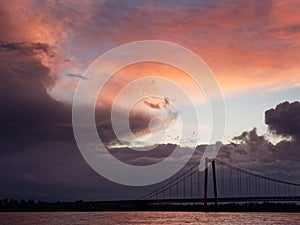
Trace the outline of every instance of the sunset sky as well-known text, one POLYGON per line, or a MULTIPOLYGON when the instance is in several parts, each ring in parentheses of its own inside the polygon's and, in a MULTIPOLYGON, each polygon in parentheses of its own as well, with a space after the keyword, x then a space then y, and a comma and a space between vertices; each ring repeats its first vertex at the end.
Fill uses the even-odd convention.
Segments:
MULTIPOLYGON (((135 0, 113 1, 51 1, 14 0, 0 2, 0 98, 1 102, 0 121, 1 134, 0 145, 0 197, 30 198, 51 200, 64 199, 98 199, 129 196, 133 196, 130 190, 109 182, 92 171, 82 158, 77 148, 72 131, 72 103, 77 84, 84 81, 84 72, 93 61, 110 49, 129 42, 147 40, 161 40, 176 43, 189 49, 202 58, 212 71, 223 94, 226 110, 225 119, 226 125, 223 139, 224 151, 233 151, 232 141, 238 143, 243 142, 248 159, 258 158, 251 163, 232 154, 231 158, 225 153, 220 155, 249 169, 262 169, 268 174, 272 170, 274 176, 288 178, 300 181, 299 167, 295 166, 300 158, 300 105, 300 42, 300 1, 296 0, 283 1, 278 0, 254 1, 215 0, 207 1, 139 1, 135 0), (258 156, 272 150, 271 158, 278 164, 264 163, 265 158, 258 156), (113 191, 120 187, 125 195, 114 196, 113 191), (253 135, 264 142, 262 146, 257 141, 251 145, 253 135)), ((192 100, 200 108, 207 103, 201 93, 184 72, 168 65, 148 62, 129 66, 118 71, 105 87, 96 110, 96 119, 99 124, 100 136, 106 144, 115 143, 115 137, 110 134, 111 129, 107 122, 110 110, 118 91, 128 83, 143 76, 158 75, 180 84, 182 88, 190 91, 192 100)), ((150 111, 156 108, 166 108, 169 98, 167 89, 165 97, 159 100, 154 98, 147 99, 133 112, 132 122, 137 130, 136 135, 143 135, 149 114, 140 113, 142 107, 150 111)), ((190 140, 195 144, 207 144, 209 140, 208 134, 213 127, 203 114, 203 123, 199 127, 202 135, 198 141, 190 140)), ((175 124, 171 107, 164 111, 165 122, 171 126, 175 124)), ((174 133, 160 145, 163 150, 167 144, 178 144, 174 133)), ((156 88, 160 85, 153 82, 146 88, 156 88)))

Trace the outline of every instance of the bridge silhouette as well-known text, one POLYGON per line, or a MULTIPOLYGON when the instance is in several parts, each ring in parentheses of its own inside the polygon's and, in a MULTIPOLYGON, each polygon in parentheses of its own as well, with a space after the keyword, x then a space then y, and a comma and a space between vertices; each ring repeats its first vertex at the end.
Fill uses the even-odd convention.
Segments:
POLYGON ((0 204, 0 211, 98 211, 126 211, 131 210, 135 211, 142 210, 201 210, 205 211, 216 210, 229 210, 233 211, 254 210, 297 211, 298 213, 300 209, 299 205, 294 204, 300 202, 300 184, 285 181, 268 177, 245 170, 221 161, 217 159, 206 159, 200 162, 201 167, 199 171, 199 162, 192 166, 190 162, 183 170, 161 184, 161 186, 143 196, 138 199, 128 200, 118 200, 78 202, 44 203, 21 203, 17 204, 13 203, 5 205, 0 204), (288 202, 293 204, 286 204, 288 202))
POLYGON ((285 181, 268 177, 251 172, 231 165, 216 159, 206 159, 204 164, 205 168, 203 170, 199 170, 199 164, 192 166, 188 169, 174 177, 173 179, 164 184, 160 187, 141 197, 137 201, 140 203, 151 205, 160 205, 197 204, 202 204, 206 206, 209 204, 213 204, 217 207, 219 203, 243 203, 276 202, 296 202, 300 201, 300 184, 285 181))

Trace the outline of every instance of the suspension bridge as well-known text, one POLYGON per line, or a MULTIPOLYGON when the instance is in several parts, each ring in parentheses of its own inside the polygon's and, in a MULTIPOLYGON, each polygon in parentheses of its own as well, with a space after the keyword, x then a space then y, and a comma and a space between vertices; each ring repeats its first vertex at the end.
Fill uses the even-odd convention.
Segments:
MULTIPOLYGON (((163 183, 161 186, 139 198, 134 200, 124 200, 102 201, 84 202, 40 203, 21 203, 17 204, 13 203, 6 205, 0 204, 0 211, 73 211, 103 211, 107 210, 111 211, 120 210, 179 210, 183 209, 194 210, 222 210, 222 207, 229 204, 230 208, 233 204, 238 205, 237 211, 242 205, 238 203, 250 203, 242 206, 259 203, 264 206, 270 207, 270 203, 300 203, 300 184, 298 184, 261 175, 245 170, 216 159, 206 159, 201 163, 200 161, 201 169, 198 163, 194 165, 188 164, 182 171, 163 183)), ((291 204, 272 204, 280 207, 272 209, 276 210, 299 211, 299 205, 291 204)), ((262 208, 262 210, 268 210, 268 208, 262 208)))
POLYGON ((268 177, 245 170, 228 164, 216 159, 205 159, 204 169, 199 171, 199 164, 192 166, 177 176, 160 187, 143 196, 137 200, 141 203, 152 205, 160 205, 197 204, 201 204, 205 206, 209 204, 213 204, 217 207, 219 203, 243 203, 276 202, 300 202, 300 184, 285 181, 268 177))

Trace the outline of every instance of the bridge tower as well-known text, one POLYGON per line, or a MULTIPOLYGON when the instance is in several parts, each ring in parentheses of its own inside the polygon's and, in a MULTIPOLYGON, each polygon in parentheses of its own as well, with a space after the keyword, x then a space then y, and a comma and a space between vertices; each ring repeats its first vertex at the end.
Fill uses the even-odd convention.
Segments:
POLYGON ((205 168, 204 185, 204 206, 207 206, 208 188, 208 173, 209 165, 211 164, 212 169, 213 183, 214 198, 214 202, 216 207, 218 206, 217 195, 217 190, 216 175, 215 160, 213 159, 205 158, 205 168))

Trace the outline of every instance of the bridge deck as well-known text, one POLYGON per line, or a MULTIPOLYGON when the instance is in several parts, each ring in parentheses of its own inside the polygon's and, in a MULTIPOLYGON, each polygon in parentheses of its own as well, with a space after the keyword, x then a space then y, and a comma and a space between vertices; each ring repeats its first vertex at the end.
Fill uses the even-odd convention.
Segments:
MULTIPOLYGON (((235 197, 221 198, 217 198, 217 202, 225 202, 223 203, 230 202, 278 202, 293 201, 295 202, 300 201, 300 196, 271 196, 269 197, 235 197)), ((193 198, 189 199, 166 199, 146 200, 139 200, 141 201, 145 201, 149 203, 189 203, 200 202, 198 203, 204 202, 204 198, 193 198)), ((216 198, 207 198, 207 202, 215 202, 216 198)))

